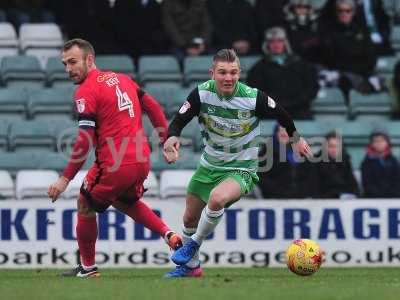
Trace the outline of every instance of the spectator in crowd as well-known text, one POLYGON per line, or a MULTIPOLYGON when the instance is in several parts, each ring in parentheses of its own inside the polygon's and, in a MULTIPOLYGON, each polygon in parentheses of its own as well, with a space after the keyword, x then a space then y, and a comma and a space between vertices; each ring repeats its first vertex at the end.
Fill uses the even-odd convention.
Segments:
POLYGON ((400 118, 400 61, 398 61, 395 66, 393 79, 392 80, 392 85, 394 93, 396 98, 396 102, 394 106, 395 106, 393 110, 393 117, 396 118, 400 118))
POLYGON ((316 97, 319 88, 318 83, 317 73, 313 66, 296 55, 292 53, 291 48, 284 29, 278 27, 274 27, 266 31, 265 40, 262 49, 266 55, 261 59, 249 70, 248 79, 248 84, 253 87, 257 88, 268 93, 273 98, 279 99, 282 106, 290 113, 293 118, 300 119, 304 119, 311 118, 311 112, 310 108, 312 100, 316 97))
POLYGON ((5 11, 3 11, 0 7, 0 22, 6 22, 6 16, 5 11))
POLYGON ((347 96, 350 89, 353 88, 363 93, 375 92, 380 91, 384 88, 380 79, 373 74, 377 59, 371 39, 366 27, 359 24, 355 21, 356 8, 354 0, 337 0, 336 5, 336 21, 323 27, 322 40, 323 64, 330 70, 321 72, 325 77, 328 84, 335 85, 339 85, 347 96))
POLYGON ((165 53, 167 50, 166 36, 161 21, 161 5, 159 1, 155 0, 117 0, 114 7, 114 21, 117 39, 124 52, 132 55, 137 62, 139 56, 143 55, 158 54, 165 53))
POLYGON ((4 0, 0 2, 0 22, 5 22, 7 21, 6 14, 6 10, 8 10, 10 5, 10 0, 4 0))
POLYGON ((264 35, 266 30, 272 27, 280 26, 284 26, 285 20, 284 9, 285 5, 290 1, 288 0, 273 0, 275 1, 267 0, 256 0, 255 5, 255 15, 257 30, 259 37, 260 42, 264 39, 264 35))
POLYGON ((52 2, 51 0, 7 0, 4 2, 8 2, 7 13, 7 17, 8 21, 12 23, 15 27, 18 30, 22 23, 43 22, 55 22, 55 16, 50 10, 52 2))
POLYGON ((362 170, 362 183, 365 197, 370 198, 395 198, 400 197, 400 187, 399 182, 400 178, 399 167, 399 163, 392 153, 390 139, 386 131, 378 129, 372 132, 370 136, 370 143, 367 149, 366 155, 362 163, 361 172, 362 170))
POLYGON ((307 160, 303 162, 300 161, 298 156, 295 155, 289 141, 289 137, 285 129, 277 124, 274 129, 271 147, 262 143, 259 155, 259 179, 258 186, 261 191, 263 198, 273 199, 304 198, 311 198, 315 197, 317 193, 316 187, 316 177, 315 168, 313 164, 307 160), (272 166, 269 170, 269 163, 272 166))
POLYGON ((210 15, 213 26, 213 36, 211 44, 215 49, 228 48, 232 48, 240 55, 245 55, 256 49, 257 36, 254 18, 254 13, 253 8, 250 3, 245 0, 209 0, 207 2, 210 15))
POLYGON ((307 61, 318 63, 321 61, 320 54, 320 38, 319 31, 318 16, 312 4, 311 0, 291 0, 285 9, 286 18, 285 27, 293 51, 307 61))
POLYGON ((210 42, 212 31, 211 22, 205 1, 193 0, 164 0, 162 7, 162 20, 166 33, 172 44, 172 50, 181 62, 186 55, 193 56, 204 54, 210 42))
MULTIPOLYGON (((390 19, 384 8, 384 4, 382 0, 355 0, 356 8, 355 20, 360 25, 368 28, 369 33, 377 54, 380 55, 389 55, 393 53, 390 41, 391 26, 390 25, 390 19)), ((321 11, 321 20, 327 22, 335 20, 335 7, 337 0, 328 0, 327 2, 321 11)))
MULTIPOLYGON (((57 1, 57 17, 63 25, 67 36, 72 37, 79 37, 90 41, 96 49, 96 54, 108 54, 121 52, 116 42, 113 21, 113 11, 108 0, 71 0, 65 1, 57 1)), ((132 28, 132 31, 137 30, 132 28)))
POLYGON ((341 136, 334 131, 331 131, 325 137, 325 139, 322 150, 315 156, 322 159, 317 165, 318 191, 318 198, 355 198, 359 196, 359 191, 358 184, 353 174, 353 171, 349 154, 343 149, 341 136))

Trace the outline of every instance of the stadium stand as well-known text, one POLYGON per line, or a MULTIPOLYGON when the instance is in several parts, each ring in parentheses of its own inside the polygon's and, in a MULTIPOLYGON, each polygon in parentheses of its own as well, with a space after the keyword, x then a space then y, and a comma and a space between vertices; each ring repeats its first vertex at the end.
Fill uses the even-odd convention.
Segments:
POLYGON ((240 58, 241 70, 241 81, 243 81, 245 82, 247 78, 247 74, 248 72, 252 67, 262 56, 256 55, 250 55, 248 56, 244 56, 240 58))
POLYGON ((171 197, 184 197, 186 194, 186 190, 190 179, 194 173, 194 170, 185 170, 179 169, 181 170, 168 170, 161 172, 160 181, 160 192, 161 198, 165 199, 171 197))
POLYGON ((22 24, 19 30, 19 42, 21 53, 24 53, 26 55, 31 55, 37 57, 43 69, 45 67, 47 62, 48 58, 54 56, 58 56, 61 48, 63 44, 63 39, 61 31, 58 25, 53 23, 40 23, 36 24, 26 23, 27 24, 22 24))
POLYGON ((149 92, 149 94, 153 96, 163 107, 166 114, 167 118, 171 118, 179 108, 185 100, 187 96, 188 90, 182 90, 180 84, 174 83, 175 84, 164 85, 160 85, 156 84, 152 85, 148 84, 144 89, 149 92))
POLYGON ((356 118, 358 120, 364 119, 367 120, 380 120, 385 121, 389 120, 392 110, 392 105, 393 105, 391 97, 388 93, 385 92, 366 95, 360 94, 359 92, 352 90, 350 93, 350 114, 352 118, 356 118))
POLYGON ((55 144, 54 135, 51 128, 50 123, 43 120, 38 120, 36 121, 20 121, 11 123, 10 129, 9 140, 9 144, 10 148, 14 151, 26 151, 42 149, 45 150, 54 150, 55 144))
POLYGON ((9 122, 5 120, 1 120, 0 123, 0 150, 7 150, 8 146, 8 132, 9 122))
POLYGON ((4 22, 0 23, 0 62, 3 56, 10 56, 17 55, 18 53, 18 41, 16 32, 14 28, 11 23, 4 22))
POLYGON ((73 111, 73 103, 72 99, 74 90, 70 88, 56 87, 48 89, 33 89, 28 92, 29 97, 28 106, 28 114, 30 118, 41 119, 41 120, 46 119, 58 120, 63 119, 71 119, 73 111))
POLYGON ((340 120, 346 120, 348 116, 348 109, 345 103, 345 99, 343 94, 340 89, 336 88, 323 88, 319 90, 316 98, 312 104, 312 110, 316 119, 331 120, 339 121, 340 120))
POLYGON ((5 22, 6 20, 6 15, 5 11, 1 10, 0 11, 0 22, 5 22))
POLYGON ((151 155, 151 165, 153 171, 159 174, 161 171, 166 170, 179 169, 179 170, 183 169, 192 170, 196 169, 201 155, 201 153, 195 152, 190 148, 184 146, 180 151, 180 159, 174 164, 168 164, 164 159, 162 155, 161 149, 154 149, 151 155))
POLYGON ((400 50, 400 25, 396 25, 392 27, 391 38, 392 45, 396 52, 399 52, 400 50))
POLYGON ((2 58, 1 65, 1 71, 3 82, 6 86, 11 87, 11 86, 24 87, 30 86, 31 87, 42 87, 44 84, 45 77, 44 73, 41 68, 40 64, 38 60, 35 56, 6 56, 2 58))
POLYGON ((59 178, 58 173, 52 170, 21 170, 17 172, 16 181, 16 195, 19 200, 30 198, 42 198, 47 197, 47 193, 49 182, 54 182, 59 178))
MULTIPOLYGON (((48 169, 60 172, 66 164, 68 154, 63 153, 70 148, 77 134, 77 125, 72 112, 72 96, 75 86, 71 83, 59 58, 59 50, 64 40, 69 39, 60 30, 62 24, 46 23, 29 23, 21 25, 17 32, 11 23, 0 22, 0 71, 2 87, 0 91, 0 169, 9 171, 13 177, 19 169, 48 169)), ((368 143, 371 130, 379 126, 386 128, 391 137, 395 153, 400 150, 400 123, 391 119, 394 99, 389 93, 381 93, 366 95, 351 90, 348 105, 342 92, 338 88, 322 87, 312 104, 314 121, 295 121, 299 131, 307 138, 323 137, 329 130, 336 129, 342 134, 344 143, 353 158, 354 166, 358 168, 365 153, 365 147, 368 143)), ((133 77, 145 87, 143 88, 156 98, 164 108, 167 116, 170 120, 187 97, 193 87, 199 83, 209 79, 208 71, 212 58, 212 54, 195 57, 186 57, 181 68, 176 57, 170 54, 139 57, 136 69, 132 58, 127 54, 102 54, 96 55, 96 63, 100 69, 125 73, 133 77)), ((147 196, 160 197, 160 185, 157 178, 166 170, 192 170, 196 168, 203 146, 201 132, 195 119, 182 131, 182 147, 181 159, 176 165, 170 165, 165 162, 158 147, 159 143, 158 138, 151 140, 153 152, 151 156, 153 171, 146 182, 147 196)), ((400 24, 395 24, 398 20, 400 5, 394 0, 384 0, 386 8, 394 23, 391 39, 395 50, 400 54, 400 24)), ((389 82, 392 78, 394 65, 398 60, 398 56, 379 57, 375 72, 389 82)), ((241 57, 241 80, 245 81, 249 70, 260 57, 259 52, 253 55, 241 57)), ((270 136, 275 124, 274 120, 262 120, 261 125, 262 137, 270 136)), ((149 120, 146 115, 143 119, 143 125, 148 135, 156 136, 149 120)), ((318 9, 325 4, 327 0, 311 0, 318 9)), ((94 160, 93 151, 83 168, 87 169, 94 160)), ((68 193, 67 198, 74 198, 80 187, 74 186, 75 190, 68 193)))
POLYGON ((19 120, 26 119, 28 115, 27 110, 29 98, 27 93, 25 89, 21 88, 13 87, 8 88, 0 88, 0 118, 4 120, 4 119, 11 120, 19 120))
POLYGON ((55 152, 48 150, 35 150, 34 155, 34 159, 36 160, 38 169, 45 169, 54 170, 58 172, 61 172, 67 163, 69 158, 69 157, 68 153, 59 152, 55 152))
POLYGON ((132 78, 136 77, 135 67, 133 61, 129 56, 125 55, 98 55, 96 58, 96 66, 102 70, 107 71, 111 70, 115 72, 124 73, 132 77, 132 78))
POLYGON ((63 195, 63 198, 69 200, 71 199, 76 200, 79 195, 80 190, 83 180, 85 177, 87 173, 87 170, 80 170, 76 175, 74 179, 70 182, 66 190, 63 195))
POLYGON ((71 82, 59 57, 50 57, 47 62, 45 69, 46 75, 46 83, 48 86, 59 87, 59 86, 63 87, 67 86, 68 87, 73 87, 73 83, 71 82))
POLYGON ((379 74, 393 74, 394 70, 394 67, 398 60, 399 59, 395 56, 381 56, 383 57, 379 57, 377 63, 376 68, 376 72, 379 74))
POLYGON ((181 74, 178 62, 174 56, 170 55, 156 55, 152 56, 143 56, 139 58, 138 65, 139 79, 141 83, 148 87, 150 83, 155 83, 158 87, 161 83, 167 85, 171 83, 174 84, 178 83, 181 84, 182 80, 182 74, 181 74))
POLYGON ((10 172, 11 176, 14 177, 18 170, 25 169, 35 169, 39 166, 36 160, 33 153, 29 152, 5 152, 0 154, 0 169, 10 172))
POLYGON ((200 83, 209 79, 209 75, 208 71, 212 60, 212 56, 187 56, 184 61, 184 81, 187 86, 194 86, 200 83))
POLYGON ((152 197, 158 198, 160 196, 159 187, 160 189, 158 181, 154 172, 150 171, 147 178, 144 183, 144 188, 147 189, 147 190, 144 195, 145 198, 152 197))
POLYGON ((15 190, 14 183, 9 172, 8 172, 4 170, 0 170, 0 199, 2 200, 7 199, 11 199, 15 198, 15 190))
POLYGON ((182 131, 181 136, 181 142, 182 146, 188 146, 192 147, 195 152, 199 152, 202 150, 203 146, 202 138, 197 118, 195 118, 189 123, 188 123, 182 131))

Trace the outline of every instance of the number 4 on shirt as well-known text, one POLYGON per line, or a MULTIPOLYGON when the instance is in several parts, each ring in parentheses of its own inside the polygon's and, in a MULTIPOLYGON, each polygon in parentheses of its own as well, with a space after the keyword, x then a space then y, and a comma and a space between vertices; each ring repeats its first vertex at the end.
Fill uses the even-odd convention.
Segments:
POLYGON ((118 105, 119 111, 127 110, 129 111, 129 115, 131 118, 134 117, 133 103, 126 92, 121 92, 121 91, 118 85, 116 85, 116 93, 118 100, 118 105))

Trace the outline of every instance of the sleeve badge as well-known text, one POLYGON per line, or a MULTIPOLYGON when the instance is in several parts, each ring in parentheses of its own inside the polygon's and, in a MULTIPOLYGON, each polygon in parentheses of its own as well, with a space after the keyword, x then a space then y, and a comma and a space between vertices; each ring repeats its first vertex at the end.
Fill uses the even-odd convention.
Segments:
POLYGON ((83 98, 79 98, 81 99, 76 100, 76 104, 77 110, 79 113, 83 113, 85 110, 85 99, 83 98))
POLYGON ((179 110, 179 113, 182 114, 186 113, 187 111, 191 106, 189 102, 187 101, 185 101, 179 110))

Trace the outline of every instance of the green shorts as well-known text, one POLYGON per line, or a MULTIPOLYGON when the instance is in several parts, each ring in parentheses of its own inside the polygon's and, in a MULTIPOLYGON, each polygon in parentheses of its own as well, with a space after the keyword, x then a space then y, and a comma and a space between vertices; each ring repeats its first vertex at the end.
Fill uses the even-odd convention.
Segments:
POLYGON ((218 184, 229 178, 235 179, 234 180, 239 183, 241 190, 241 196, 248 194, 252 190, 259 179, 256 173, 240 170, 225 171, 219 170, 213 170, 206 168, 200 165, 192 177, 187 188, 187 192, 196 196, 206 203, 208 202, 209 196, 211 192, 218 184))

